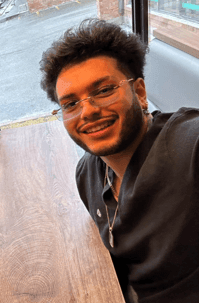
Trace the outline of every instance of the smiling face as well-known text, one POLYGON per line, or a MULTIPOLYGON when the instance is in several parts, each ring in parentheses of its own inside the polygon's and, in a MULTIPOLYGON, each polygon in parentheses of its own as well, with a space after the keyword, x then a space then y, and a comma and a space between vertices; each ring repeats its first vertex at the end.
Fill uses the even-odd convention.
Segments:
MULTIPOLYGON (((82 110, 80 114, 72 119, 64 121, 64 125, 72 139, 80 146, 87 151, 95 155, 102 156, 108 156, 123 151, 137 139, 144 124, 142 109, 145 103, 142 98, 138 99, 132 88, 132 84, 127 82, 118 89, 118 97, 115 102, 104 107, 95 107, 87 100, 82 102, 82 110)), ((118 69, 116 59, 105 56, 94 57, 81 63, 63 69, 58 77, 56 85, 56 93, 61 106, 71 97, 80 100, 87 98, 92 91, 107 85, 112 85, 117 86, 121 80, 125 80, 128 78, 118 69)), ((137 82, 139 79, 134 83, 137 88, 137 82)))

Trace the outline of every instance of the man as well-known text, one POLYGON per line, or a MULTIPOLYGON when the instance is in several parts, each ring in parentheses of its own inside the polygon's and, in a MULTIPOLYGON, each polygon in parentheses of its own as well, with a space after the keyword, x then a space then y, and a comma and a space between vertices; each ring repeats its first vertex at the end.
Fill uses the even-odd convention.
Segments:
POLYGON ((143 71, 147 49, 135 34, 127 34, 116 25, 96 20, 84 21, 76 31, 68 30, 62 39, 56 42, 43 56, 41 67, 43 74, 42 86, 51 100, 58 103, 62 108, 57 113, 61 112, 65 127, 73 140, 86 151, 77 167, 76 177, 78 189, 82 200, 86 206, 95 222, 105 245, 111 254, 126 301, 131 303, 136 301, 134 288, 141 303, 157 302, 166 303, 196 303, 199 299, 199 225, 198 221, 199 207, 199 109, 182 108, 175 113, 148 112, 143 71))

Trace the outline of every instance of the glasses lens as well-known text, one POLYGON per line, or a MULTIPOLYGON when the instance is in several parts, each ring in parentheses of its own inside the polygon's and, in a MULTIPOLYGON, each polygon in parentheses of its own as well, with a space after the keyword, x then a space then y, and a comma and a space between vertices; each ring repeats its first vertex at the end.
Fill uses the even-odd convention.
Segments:
POLYGON ((113 103, 119 99, 119 92, 118 87, 112 87, 112 88, 108 90, 103 93, 98 94, 96 95, 92 98, 93 100, 95 105, 101 107, 108 106, 108 105, 113 103))
POLYGON ((78 107, 78 110, 76 110, 72 112, 68 113, 70 112, 62 112, 62 121, 64 121, 72 119, 80 115, 81 113, 81 107, 78 107))
MULTIPOLYGON (((87 100, 86 101, 86 102, 90 102, 94 107, 105 107, 115 102, 119 99, 119 89, 118 91, 119 86, 117 87, 116 87, 112 85, 110 86, 104 87, 100 89, 93 95, 91 94, 90 96, 91 98, 87 100)), ((69 109, 67 110, 63 110, 63 113, 59 113, 61 114, 62 121, 64 121, 72 119, 80 115, 81 113, 83 104, 81 103, 85 102, 82 100, 83 102, 79 102, 74 106, 69 107, 69 109)))

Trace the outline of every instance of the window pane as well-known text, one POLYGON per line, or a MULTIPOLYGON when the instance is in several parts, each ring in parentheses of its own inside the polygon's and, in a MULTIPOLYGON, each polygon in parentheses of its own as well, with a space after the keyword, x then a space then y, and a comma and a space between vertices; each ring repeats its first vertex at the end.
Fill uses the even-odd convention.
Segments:
POLYGON ((152 34, 151 39, 153 39, 153 30, 159 28, 159 27, 167 29, 172 29, 172 27, 176 28, 176 27, 196 33, 199 35, 199 0, 149 0, 149 21, 150 33, 152 34))
POLYGON ((184 106, 189 107, 198 107, 199 60, 199 0, 177 0, 149 0, 149 29, 150 33, 149 37, 150 43, 149 42, 150 51, 147 60, 147 65, 145 71, 145 81, 149 100, 153 102, 158 107, 163 111, 168 112, 175 111, 184 106))
POLYGON ((123 22, 128 26, 131 28, 132 28, 132 1, 130 0, 124 0, 124 18, 123 22))

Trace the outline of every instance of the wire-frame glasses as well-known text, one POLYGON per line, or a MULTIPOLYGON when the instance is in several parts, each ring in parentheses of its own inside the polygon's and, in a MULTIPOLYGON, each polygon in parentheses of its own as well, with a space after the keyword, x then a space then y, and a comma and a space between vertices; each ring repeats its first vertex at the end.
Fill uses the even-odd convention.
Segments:
POLYGON ((80 115, 82 110, 82 102, 87 101, 95 107, 105 107, 117 101, 119 97, 119 88, 126 83, 134 80, 132 77, 131 79, 125 80, 121 80, 118 85, 115 86, 114 84, 105 85, 91 92, 87 98, 81 100, 71 99, 66 102, 62 104, 60 108, 56 110, 53 110, 52 115, 56 115, 57 117, 60 121, 64 121, 72 119, 80 115))

